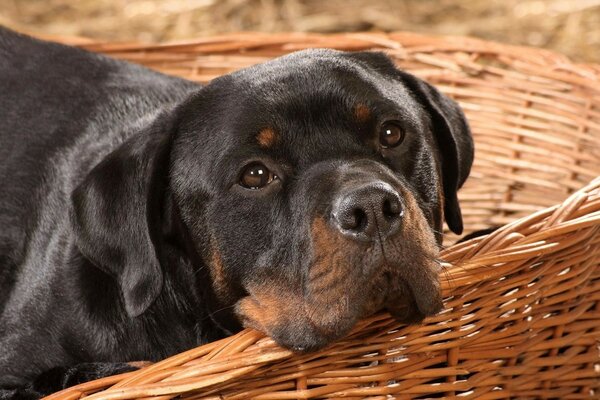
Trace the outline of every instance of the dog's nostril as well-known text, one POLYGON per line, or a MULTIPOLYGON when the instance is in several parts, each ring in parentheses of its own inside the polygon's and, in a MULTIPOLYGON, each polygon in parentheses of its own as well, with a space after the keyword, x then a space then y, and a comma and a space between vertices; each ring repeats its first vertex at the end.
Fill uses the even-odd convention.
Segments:
POLYGON ((359 231, 363 230, 366 226, 368 222, 368 217, 366 212, 362 208, 358 207, 349 207, 336 214, 335 218, 337 219, 339 224, 342 229, 353 231, 359 231))
POLYGON ((386 198, 383 203, 382 211, 384 216, 388 219, 394 219, 402 215, 402 209, 399 200, 395 198, 394 199, 386 198))
POLYGON ((377 182, 366 185, 351 188, 338 197, 333 207, 333 219, 342 234, 361 240, 383 240, 397 232, 401 224, 403 210, 399 194, 391 185, 381 182, 377 182))
POLYGON ((359 208, 355 208, 353 211, 354 221, 354 223, 351 229, 358 230, 364 230, 368 222, 368 217, 366 213, 363 209, 359 208))

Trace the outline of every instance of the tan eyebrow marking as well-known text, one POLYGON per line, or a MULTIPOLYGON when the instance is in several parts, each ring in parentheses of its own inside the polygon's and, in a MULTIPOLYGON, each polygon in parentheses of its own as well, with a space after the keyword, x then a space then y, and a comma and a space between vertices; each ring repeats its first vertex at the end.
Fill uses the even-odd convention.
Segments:
POLYGON ((354 111, 354 115, 355 117, 358 122, 365 122, 369 120, 371 116, 371 111, 365 104, 361 103, 360 103, 355 106, 354 111))
POLYGON ((277 135, 275 131, 271 128, 270 127, 262 129, 256 137, 257 140, 260 146, 264 148, 268 148, 274 145, 277 140, 277 135))

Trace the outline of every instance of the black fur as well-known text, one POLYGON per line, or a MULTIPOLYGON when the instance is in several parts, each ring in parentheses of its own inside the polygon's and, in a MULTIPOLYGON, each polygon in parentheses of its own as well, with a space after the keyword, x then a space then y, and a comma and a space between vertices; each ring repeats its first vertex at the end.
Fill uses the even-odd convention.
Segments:
POLYGON ((281 344, 298 350, 322 347, 346 332, 367 309, 407 303, 408 314, 398 318, 412 322, 439 310, 433 249, 439 244, 444 205, 447 223, 455 233, 463 229, 456 192, 468 175, 474 152, 469 130, 459 107, 426 83, 396 69, 385 55, 377 53, 348 53, 326 50, 303 51, 217 79, 205 87, 81 50, 34 39, 0 28, 0 329, 0 388, 0 399, 35 398, 71 384, 130 369, 124 362, 160 359, 238 330, 244 325, 257 327, 240 301, 257 299, 260 293, 297 293, 302 300, 312 295, 304 284, 318 251, 312 221, 328 217, 333 199, 355 181, 378 181, 413 194, 420 210, 411 220, 424 219, 428 233, 409 226, 392 241, 376 245, 344 242, 343 256, 349 265, 368 266, 352 284, 360 288, 348 310, 336 311, 328 328, 317 329, 300 316, 279 317, 276 326, 260 326, 281 344), (237 184, 244 165, 258 160, 274 171, 279 178, 263 190, 247 190, 237 184), (407 134, 403 145, 383 151, 376 146, 377 126, 387 119, 399 120, 407 134), (278 137, 268 150, 256 144, 257 133, 271 127, 278 137), (372 271, 388 265, 394 260, 394 285, 372 271), (371 113, 366 121, 355 121, 352 109, 357 104, 366 104, 371 113))
POLYGON ((31 382, 24 387, 20 387, 12 389, 8 388, 0 391, 0 399, 37 399, 78 384, 114 375, 135 371, 137 368, 126 363, 82 363, 72 367, 56 367, 48 370, 39 375, 31 382))

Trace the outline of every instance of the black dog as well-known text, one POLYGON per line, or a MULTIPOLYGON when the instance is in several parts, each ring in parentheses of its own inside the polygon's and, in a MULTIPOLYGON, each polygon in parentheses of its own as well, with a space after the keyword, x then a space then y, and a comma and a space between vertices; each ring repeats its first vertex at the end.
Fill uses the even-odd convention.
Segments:
POLYGON ((124 361, 157 360, 249 326, 268 333, 281 345, 300 352, 320 348, 347 333, 359 318, 384 307, 400 321, 417 322, 441 309, 437 253, 444 219, 455 233, 463 230, 457 192, 469 173, 474 153, 470 133, 459 106, 429 85, 400 70, 383 54, 366 52, 350 53, 326 50, 302 51, 219 78, 205 87, 74 48, 40 41, 0 28, 0 384, 3 398, 35 397, 84 380, 131 369, 124 361))

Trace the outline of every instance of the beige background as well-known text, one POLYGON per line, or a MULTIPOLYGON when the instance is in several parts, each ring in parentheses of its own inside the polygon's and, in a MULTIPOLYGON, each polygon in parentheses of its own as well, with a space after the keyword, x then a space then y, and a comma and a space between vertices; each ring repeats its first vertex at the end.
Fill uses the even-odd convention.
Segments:
POLYGON ((159 41, 189 38, 245 30, 274 32, 291 31, 330 32, 368 30, 377 31, 405 30, 428 33, 456 35, 469 35, 509 43, 549 48, 563 53, 580 62, 600 62, 600 0, 330 0, 74 0, 0 0, 0 23, 18 29, 36 33, 83 36, 114 41, 159 41))

